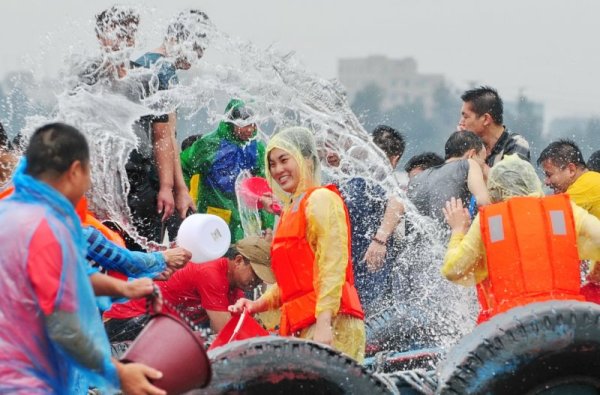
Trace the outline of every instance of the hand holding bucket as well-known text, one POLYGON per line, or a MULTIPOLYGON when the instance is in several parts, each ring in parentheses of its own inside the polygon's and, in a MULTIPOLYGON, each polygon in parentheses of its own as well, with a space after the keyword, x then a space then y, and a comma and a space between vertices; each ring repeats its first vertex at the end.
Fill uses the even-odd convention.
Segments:
MULTIPOLYGON (((267 194, 272 194, 272 191, 266 179, 259 177, 250 177, 242 181, 239 187, 239 193, 244 203, 245 204, 250 207, 255 207, 259 209, 264 208, 260 198, 267 194)), ((281 206, 277 203, 271 203, 270 208, 274 214, 281 214, 281 206)))
POLYGON ((229 247, 231 240, 231 236, 229 228, 227 224, 224 220, 217 216, 209 214, 192 214, 183 221, 178 231, 177 238, 177 244, 192 253, 191 263, 202 263, 216 259, 224 255, 229 247))
POLYGON ((217 337, 213 342, 209 348, 209 350, 222 346, 234 341, 264 336, 268 336, 269 332, 265 329, 253 319, 245 308, 240 315, 232 315, 232 317, 219 333, 217 337))

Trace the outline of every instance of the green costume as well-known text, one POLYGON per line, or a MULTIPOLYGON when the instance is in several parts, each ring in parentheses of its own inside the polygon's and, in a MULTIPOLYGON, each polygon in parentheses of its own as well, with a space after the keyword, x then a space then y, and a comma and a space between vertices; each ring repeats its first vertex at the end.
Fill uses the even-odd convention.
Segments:
MULTIPOLYGON (((197 208, 199 213, 206 213, 218 215, 229 224, 233 243, 244 237, 235 191, 235 180, 242 171, 247 170, 254 176, 265 177, 264 159, 265 155, 265 143, 256 139, 256 131, 249 141, 242 141, 235 136, 233 123, 222 120, 216 130, 203 136, 192 145, 181 153, 181 163, 185 180, 193 197, 197 197, 197 208), (195 179, 198 174, 199 180, 195 179)), ((263 229, 273 228, 274 216, 261 210, 260 215, 263 229)), ((226 107, 225 113, 230 114, 245 106, 242 100, 232 99, 226 107)))

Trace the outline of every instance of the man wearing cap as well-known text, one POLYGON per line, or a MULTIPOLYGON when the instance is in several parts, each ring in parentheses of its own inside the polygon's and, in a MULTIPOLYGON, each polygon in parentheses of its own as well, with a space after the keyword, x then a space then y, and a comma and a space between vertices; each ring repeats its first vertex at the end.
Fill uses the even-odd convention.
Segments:
MULTIPOLYGON (((230 228, 233 242, 244 238, 244 233, 241 223, 235 191, 235 183, 238 176, 242 171, 248 171, 254 176, 265 177, 265 144, 257 138, 257 128, 251 117, 251 112, 240 99, 232 99, 225 109, 225 120, 220 122, 218 128, 214 131, 205 135, 181 153, 181 162, 184 178, 197 205, 198 212, 217 215, 226 221, 230 228)), ((274 220, 273 216, 267 212, 261 211, 261 223, 262 229, 272 229, 274 220)))
MULTIPOLYGON (((178 271, 167 281, 157 282, 164 300, 163 312, 178 316, 181 311, 191 320, 200 325, 210 325, 213 331, 219 332, 231 317, 227 307, 245 295, 244 291, 250 291, 263 282, 270 284, 276 282, 270 268, 270 243, 263 238, 253 236, 241 240, 232 246, 223 258, 200 264, 190 262, 185 268, 178 271)), ((149 319, 145 300, 133 300, 122 304, 114 304, 111 309, 104 313, 105 326, 111 342, 133 340, 149 319)))

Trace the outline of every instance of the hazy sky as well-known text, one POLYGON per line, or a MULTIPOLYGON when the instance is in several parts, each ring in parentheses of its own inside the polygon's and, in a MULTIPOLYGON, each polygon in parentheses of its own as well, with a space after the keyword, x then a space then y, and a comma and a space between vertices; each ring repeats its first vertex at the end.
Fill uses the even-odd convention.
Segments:
MULTIPOLYGON (((204 9, 219 28, 232 35, 246 38, 261 46, 275 45, 283 51, 294 50, 309 69, 327 78, 337 76, 337 59, 344 57, 361 57, 369 55, 385 55, 393 58, 416 57, 421 72, 445 74, 456 87, 465 88, 471 80, 496 86, 505 99, 512 100, 520 89, 533 99, 545 101, 547 118, 557 116, 600 115, 600 2, 596 0, 561 1, 557 0, 507 0, 499 1, 463 0, 442 1, 426 0, 364 1, 354 0, 228 0, 193 1, 179 0, 148 0, 127 5, 143 5, 139 47, 147 49, 157 46, 167 20, 183 8, 190 7, 204 9)), ((68 51, 80 52, 83 46, 94 50, 96 45, 92 24, 93 15, 115 1, 55 0, 0 0, 0 34, 2 38, 0 68, 0 79, 9 71, 28 68, 38 75, 55 76, 68 51)))

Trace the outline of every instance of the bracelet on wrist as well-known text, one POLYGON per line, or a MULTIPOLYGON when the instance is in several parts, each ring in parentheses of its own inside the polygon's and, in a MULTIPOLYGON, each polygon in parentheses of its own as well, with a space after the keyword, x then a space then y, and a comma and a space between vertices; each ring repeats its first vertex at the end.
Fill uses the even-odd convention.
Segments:
POLYGON ((372 236, 372 241, 373 241, 378 244, 382 245, 386 245, 386 242, 383 241, 374 236, 373 238, 372 236))

